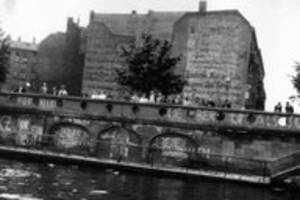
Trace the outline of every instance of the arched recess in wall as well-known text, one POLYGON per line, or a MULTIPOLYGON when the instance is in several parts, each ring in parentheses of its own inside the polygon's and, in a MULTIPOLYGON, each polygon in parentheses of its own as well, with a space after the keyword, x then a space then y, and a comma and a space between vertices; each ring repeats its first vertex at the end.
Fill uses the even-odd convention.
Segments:
POLYGON ((118 126, 113 126, 99 132, 97 138, 97 142, 95 150, 98 157, 105 158, 113 159, 119 161, 125 160, 136 161, 140 160, 142 155, 142 139, 140 135, 136 132, 130 129, 124 127, 118 126))
POLYGON ((83 152, 89 149, 90 139, 90 134, 87 128, 82 125, 69 122, 60 122, 52 125, 49 129, 47 133, 48 133, 44 139, 44 142, 50 146, 54 146, 61 149, 66 149, 70 150, 70 149, 74 150, 74 154, 75 153, 83 152))
POLYGON ((149 142, 148 161, 153 164, 159 163, 164 165, 183 166, 187 166, 190 159, 194 156, 197 151, 198 147, 198 143, 194 139, 187 135, 179 133, 174 132, 170 132, 154 136, 149 142))

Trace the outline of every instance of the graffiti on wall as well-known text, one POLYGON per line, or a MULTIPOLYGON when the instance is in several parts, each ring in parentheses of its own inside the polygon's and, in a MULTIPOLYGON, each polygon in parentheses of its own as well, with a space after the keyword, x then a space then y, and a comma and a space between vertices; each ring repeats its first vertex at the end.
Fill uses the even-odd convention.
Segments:
POLYGON ((5 116, 1 116, 0 121, 0 127, 1 137, 4 138, 5 138, 13 132, 14 132, 14 128, 13 121, 11 116, 9 116, 3 115, 5 116))
POLYGON ((34 145, 39 142, 40 142, 43 132, 43 127, 39 125, 35 125, 32 123, 32 119, 28 117, 24 118, 21 118, 17 119, 17 132, 16 143, 20 145, 27 146, 34 145))
POLYGON ((0 121, 0 126, 1 138, 14 140, 17 145, 25 146, 29 146, 37 144, 41 139, 43 132, 43 128, 41 124, 35 122, 34 118, 32 118, 29 116, 25 116, 17 118, 13 118, 12 116, 1 116, 0 121))
POLYGON ((163 137, 161 142, 162 154, 164 156, 180 158, 187 158, 189 150, 187 146, 187 142, 185 139, 177 137, 176 138, 172 137, 163 137))
POLYGON ((33 105, 33 99, 29 97, 17 97, 17 104, 25 106, 28 106, 33 105))
POLYGON ((296 116, 283 116, 275 115, 255 114, 251 115, 247 113, 226 113, 226 115, 224 115, 224 121, 220 122, 216 120, 217 113, 214 111, 197 110, 195 114, 195 118, 198 123, 203 123, 201 124, 210 123, 223 123, 233 126, 250 127, 271 129, 272 128, 276 129, 281 128, 290 128, 299 129, 300 127, 300 118, 296 116))
POLYGON ((56 106, 56 100, 54 99, 40 99, 39 102, 39 107, 47 109, 52 108, 56 108, 57 104, 56 106))
MULTIPOLYGON (((212 99, 215 101, 228 99, 237 105, 243 104, 243 72, 238 67, 241 62, 245 62, 245 51, 236 51, 236 40, 239 36, 238 29, 232 24, 223 25, 214 23, 214 27, 205 26, 204 30, 201 28, 195 33, 191 33, 188 39, 187 46, 187 62, 186 66, 189 85, 186 88, 186 92, 196 92, 198 96, 203 99, 212 99), (224 80, 229 79, 228 83, 224 80)), ((193 24, 192 27, 198 27, 200 24, 193 24)))
POLYGON ((87 131, 83 128, 79 126, 75 125, 67 124, 69 125, 61 125, 55 128, 54 133, 53 131, 54 136, 55 144, 57 147, 67 149, 76 147, 81 146, 87 146, 89 143, 89 136, 87 131))
POLYGON ((127 158, 128 156, 129 148, 128 150, 128 145, 134 145, 134 143, 130 141, 130 137, 128 133, 125 129, 121 128, 117 128, 102 134, 101 133, 100 139, 102 142, 106 142, 109 143, 110 149, 109 157, 112 158, 122 156, 123 158, 127 158))

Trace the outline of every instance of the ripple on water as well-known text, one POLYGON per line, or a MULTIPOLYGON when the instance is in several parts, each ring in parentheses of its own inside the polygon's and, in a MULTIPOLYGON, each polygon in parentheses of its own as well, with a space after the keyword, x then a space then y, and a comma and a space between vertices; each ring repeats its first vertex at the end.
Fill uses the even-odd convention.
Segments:
POLYGON ((23 170, 19 170, 15 169, 5 168, 6 169, 1 169, 0 172, 0 178, 6 177, 10 177, 21 178, 32 176, 40 177, 40 175, 38 174, 23 170))
POLYGON ((106 190, 93 190, 88 194, 93 195, 103 195, 108 193, 108 191, 106 190))
POLYGON ((30 194, 17 194, 5 193, 1 193, 0 196, 0 198, 3 198, 9 200, 43 200, 40 198, 31 197, 33 196, 30 194))

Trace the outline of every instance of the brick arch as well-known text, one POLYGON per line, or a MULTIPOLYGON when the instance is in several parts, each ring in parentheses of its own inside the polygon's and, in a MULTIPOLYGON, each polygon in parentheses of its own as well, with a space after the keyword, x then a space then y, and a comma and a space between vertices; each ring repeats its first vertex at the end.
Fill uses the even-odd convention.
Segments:
POLYGON ((198 146, 199 146, 197 142, 193 138, 188 135, 176 132, 166 132, 152 137, 149 143, 148 153, 147 157, 149 162, 153 164, 156 163, 177 166, 186 166, 191 158, 197 153, 198 146), (156 142, 160 143, 159 146, 153 146, 156 142), (168 140, 158 140, 161 138, 165 138, 168 140), (178 140, 175 139, 178 138, 178 140))
POLYGON ((187 139, 189 142, 193 143, 194 147, 197 148, 198 148, 199 145, 198 145, 197 141, 193 139, 193 138, 188 135, 182 133, 174 132, 168 132, 164 133, 156 135, 150 139, 149 143, 149 147, 151 147, 153 143, 157 138, 164 137, 170 137, 177 138, 175 137, 183 138, 187 139))
POLYGON ((125 127, 121 126, 112 126, 100 131, 97 136, 97 141, 95 151, 97 157, 113 159, 119 161, 123 160, 138 161, 142 159, 142 137, 135 131, 125 127))
POLYGON ((134 136, 137 140, 138 141, 137 144, 141 144, 142 142, 142 136, 140 134, 133 130, 122 126, 120 126, 114 125, 116 126, 111 126, 100 131, 97 135, 97 139, 100 139, 101 135, 102 135, 111 131, 117 130, 120 129, 124 130, 133 135, 134 135, 134 136))
POLYGON ((90 131, 83 125, 71 122, 61 121, 62 122, 57 122, 51 125, 50 128, 48 128, 47 134, 50 135, 52 135, 54 130, 58 127, 61 126, 72 126, 76 127, 81 128, 84 130, 90 135, 90 131))
POLYGON ((58 122, 51 125, 47 132, 47 137, 43 140, 50 146, 54 146, 59 148, 68 149, 73 149, 75 154, 76 153, 82 153, 77 151, 85 150, 89 149, 90 141, 90 131, 84 126, 80 124, 69 122, 61 121, 63 122, 58 122))

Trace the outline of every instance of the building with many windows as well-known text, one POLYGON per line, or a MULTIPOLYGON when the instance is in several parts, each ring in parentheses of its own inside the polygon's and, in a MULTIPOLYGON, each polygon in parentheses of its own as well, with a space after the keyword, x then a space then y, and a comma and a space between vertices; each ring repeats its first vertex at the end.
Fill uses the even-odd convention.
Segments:
POLYGON ((9 61, 9 65, 8 65, 6 81, 3 87, 7 90, 15 90, 20 86, 25 86, 26 83, 32 83, 36 77, 36 75, 34 69, 37 63, 37 54, 38 46, 35 41, 35 39, 34 38, 32 42, 27 42, 21 41, 21 37, 17 41, 11 40, 9 43, 10 48, 9 61))

